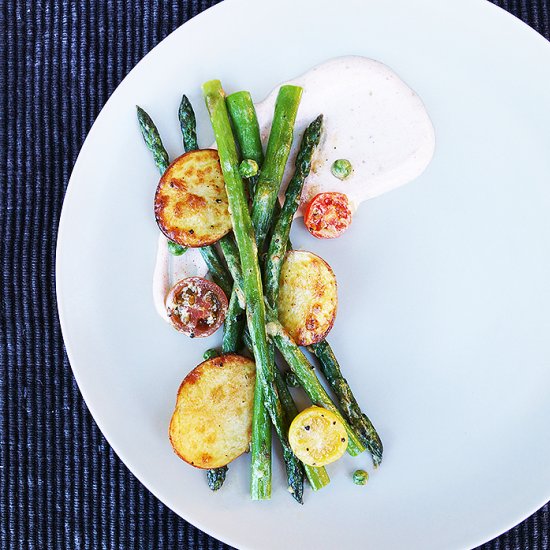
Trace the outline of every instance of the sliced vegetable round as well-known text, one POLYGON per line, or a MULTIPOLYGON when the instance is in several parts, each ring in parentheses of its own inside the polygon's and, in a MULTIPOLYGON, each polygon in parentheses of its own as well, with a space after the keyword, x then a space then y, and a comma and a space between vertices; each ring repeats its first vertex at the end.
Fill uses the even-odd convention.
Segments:
POLYGON ((348 441, 346 429, 337 416, 329 410, 316 406, 312 406, 299 413, 292 422, 289 431, 289 441, 294 453, 302 462, 311 466, 322 466, 336 461, 346 452, 348 441))
POLYGON ((170 421, 169 432, 170 441, 177 455, 185 461, 198 468, 210 469, 224 466, 249 449, 252 428, 251 428, 255 379, 255 364, 251 359, 235 354, 226 354, 203 362, 190 372, 183 381, 178 391, 175 410, 170 421))
POLYGON ((342 234, 349 226, 352 220, 352 216, 347 196, 343 193, 331 192, 327 192, 315 195, 308 205, 304 215, 304 222, 309 232, 314 236, 318 238, 335 238, 342 234))
POLYGON ((169 239, 185 247, 200 247, 212 244, 231 231, 231 223, 225 186, 217 151, 208 149, 191 151, 177 158, 168 168, 161 178, 155 194, 154 209, 157 223, 162 233, 169 239))
POLYGON ((334 324, 338 303, 336 278, 331 268, 322 258, 308 251, 292 250, 286 253, 282 267, 279 284, 278 309, 279 320, 298 345, 308 346, 321 341, 326 337, 334 324))
POLYGON ((166 300, 167 314, 173 326, 179 331, 191 337, 205 337, 211 335, 223 324, 228 306, 228 300, 222 289, 213 282, 201 277, 190 277, 180 280, 170 291, 166 300))

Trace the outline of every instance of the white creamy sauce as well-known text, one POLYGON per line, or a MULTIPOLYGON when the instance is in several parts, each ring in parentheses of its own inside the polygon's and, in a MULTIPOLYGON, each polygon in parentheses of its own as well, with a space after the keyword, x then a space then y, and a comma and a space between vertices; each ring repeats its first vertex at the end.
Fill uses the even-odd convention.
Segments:
MULTIPOLYGON (((310 174, 305 183, 298 215, 302 214, 303 206, 315 195, 322 192, 340 192, 347 195, 353 214, 361 203, 411 181, 420 175, 431 161, 435 146, 434 128, 421 100, 387 65, 364 57, 348 56, 330 60, 286 83, 302 86, 303 94, 295 125, 295 137, 283 182, 285 188, 294 170, 294 162, 303 132, 309 123, 320 114, 324 116, 321 142, 314 157, 310 174), (342 181, 331 174, 331 164, 338 159, 349 159, 353 168, 352 174, 342 181)), ((279 86, 256 107, 264 147, 267 143, 278 90, 279 86)))
MULTIPOLYGON (((305 183, 298 215, 302 215, 304 206, 315 195, 322 192, 339 192, 347 195, 353 214, 363 201, 373 198, 407 183, 419 176, 431 161, 435 147, 434 129, 422 101, 390 68, 379 62, 361 56, 348 56, 333 59, 317 66, 287 83, 302 86, 303 94, 295 125, 295 138, 284 176, 282 189, 286 188, 294 170, 294 161, 304 129, 320 114, 324 114, 323 129, 320 144, 314 156, 311 172, 305 183), (349 159, 353 168, 352 174, 343 181, 331 174, 331 164, 338 159, 349 159)), ((207 268, 198 250, 190 248, 183 256, 175 257, 168 252, 166 239, 162 234, 159 239, 156 265, 153 280, 153 292, 156 310, 167 321, 165 299, 171 286, 184 277, 205 276, 207 268)), ((279 85, 256 107, 264 149, 267 143, 279 85)))

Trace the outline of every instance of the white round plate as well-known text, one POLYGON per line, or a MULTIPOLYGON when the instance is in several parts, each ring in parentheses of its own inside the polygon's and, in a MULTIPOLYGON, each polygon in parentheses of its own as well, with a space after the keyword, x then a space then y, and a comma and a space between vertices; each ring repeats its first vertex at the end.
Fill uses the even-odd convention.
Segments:
POLYGON ((60 226, 57 262, 57 287, 62 328, 71 365, 87 405, 110 444, 135 475, 166 505, 204 531, 241 549, 278 548, 456 549, 472 547, 496 536, 534 512, 550 498, 550 336, 550 132, 550 44, 525 25, 484 0, 401 0, 320 2, 316 0, 227 0, 185 24, 146 56, 115 91, 95 123, 78 158, 67 193, 60 226), (158 231, 152 214, 152 199, 158 176, 136 126, 135 104, 143 106, 156 121, 172 159, 182 151, 176 112, 183 91, 197 108, 201 144, 207 145, 213 138, 199 88, 204 81, 220 77, 227 92, 248 88, 259 101, 278 83, 328 58, 349 54, 367 55, 392 67, 424 100, 437 132, 436 155, 425 173, 414 182, 361 206, 348 233, 336 241, 320 242, 296 227, 293 241, 326 257, 338 276, 341 302, 337 321, 330 338, 349 380, 385 442, 385 460, 375 473, 366 455, 330 466, 331 486, 315 494, 307 490, 303 507, 295 503, 286 491, 281 461, 276 459, 272 501, 252 502, 248 495, 248 455, 231 464, 226 485, 216 495, 207 489, 204 474, 179 461, 168 443, 167 429, 179 383, 218 337, 193 341, 176 333, 156 315, 150 294, 158 231), (372 470, 367 487, 354 486, 350 476, 357 466, 372 470))

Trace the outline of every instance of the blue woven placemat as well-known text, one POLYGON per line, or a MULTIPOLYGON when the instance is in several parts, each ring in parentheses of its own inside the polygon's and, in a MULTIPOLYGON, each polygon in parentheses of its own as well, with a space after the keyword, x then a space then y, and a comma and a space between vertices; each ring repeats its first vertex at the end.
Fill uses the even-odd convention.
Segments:
MULTIPOLYGON (((0 236, 1 256, 0 381, 0 545, 2 549, 158 548, 229 549, 176 516, 141 486, 109 447, 87 410, 72 375, 64 349, 57 316, 55 296, 55 246, 60 211, 70 172, 90 126, 117 84, 146 53, 175 28, 217 1, 123 0, 0 0, 0 236)), ((549 549, 550 507, 546 506, 515 529, 483 546, 484 550, 549 549)), ((550 39, 548 0, 497 0, 497 4, 516 15, 550 39)))

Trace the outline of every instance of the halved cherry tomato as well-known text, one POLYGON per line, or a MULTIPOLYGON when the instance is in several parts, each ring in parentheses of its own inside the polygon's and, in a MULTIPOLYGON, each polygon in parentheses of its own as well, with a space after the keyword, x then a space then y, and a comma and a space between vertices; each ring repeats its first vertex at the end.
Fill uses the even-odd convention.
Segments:
POLYGON ((191 337, 205 337, 211 335, 221 326, 224 321, 228 306, 228 300, 222 289, 214 283, 201 277, 190 277, 181 280, 171 289, 167 297, 166 302, 168 316, 175 329, 186 334, 191 337))
POLYGON ((314 236, 318 238, 335 238, 342 234, 349 226, 352 220, 352 216, 347 195, 335 192, 326 192, 315 195, 307 207, 304 216, 304 220, 307 230, 314 236))

